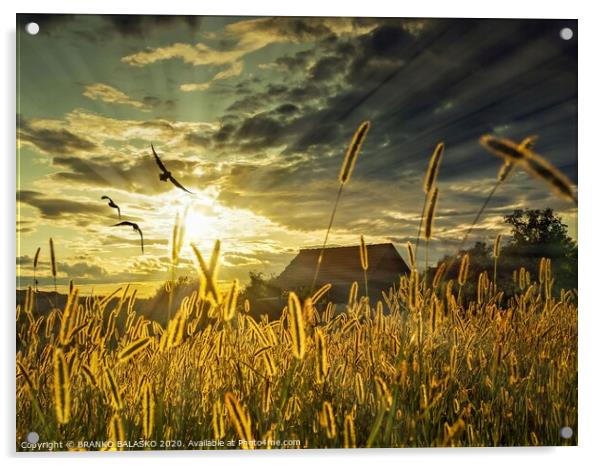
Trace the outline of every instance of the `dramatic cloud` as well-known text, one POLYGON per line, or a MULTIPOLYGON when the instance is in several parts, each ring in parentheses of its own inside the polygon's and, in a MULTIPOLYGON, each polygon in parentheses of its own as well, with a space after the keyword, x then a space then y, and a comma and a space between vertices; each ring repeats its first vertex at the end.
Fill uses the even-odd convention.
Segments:
POLYGON ((19 117, 17 129, 17 142, 31 145, 46 153, 53 153, 72 154, 84 152, 92 152, 98 149, 96 144, 85 137, 77 135, 67 129, 55 127, 43 127, 41 122, 32 123, 23 117, 19 117))
POLYGON ((155 30, 171 29, 175 31, 185 26, 192 33, 202 25, 204 16, 152 15, 92 15, 85 17, 74 14, 17 14, 17 20, 18 27, 24 28, 27 23, 36 21, 40 26, 40 34, 52 36, 75 34, 79 40, 83 38, 95 42, 106 41, 107 37, 112 36, 117 38, 136 39, 144 38, 155 30), (92 31, 89 26, 95 26, 92 31))
POLYGON ((75 278, 84 278, 105 279, 108 275, 107 270, 98 265, 84 262, 71 263, 73 264, 63 263, 57 264, 57 269, 59 270, 68 277, 75 278))
MULTIPOLYGON (((20 201, 43 220, 59 220, 73 230, 64 236, 74 238, 104 215, 102 234, 85 244, 63 241, 79 253, 93 251, 103 259, 98 262, 114 279, 163 279, 169 268, 169 239, 175 214, 189 208, 188 239, 210 254, 214 239, 222 239, 224 258, 223 279, 244 278, 249 270, 278 273, 300 247, 320 245, 338 187, 337 175, 348 143, 361 120, 373 122, 349 184, 345 187, 333 226, 329 244, 354 245, 363 233, 369 242, 393 241, 399 249, 417 234, 423 197, 421 183, 431 154, 438 142, 446 143, 439 179, 440 196, 430 249, 433 260, 456 249, 494 183, 501 161, 485 152, 478 142, 480 135, 492 133, 518 141, 533 133, 541 136, 534 148, 577 183, 576 124, 576 41, 561 41, 557 33, 567 22, 543 21, 412 19, 288 18, 229 19, 224 25, 209 18, 184 24, 185 19, 97 18, 92 35, 109 28, 123 38, 120 48, 105 59, 116 64, 116 75, 96 78, 83 95, 118 106, 103 106, 107 114, 91 113, 77 90, 77 104, 62 111, 33 112, 30 101, 19 128, 19 142, 50 157, 22 188, 20 201), (143 223, 149 251, 140 258, 135 233, 110 230, 115 213, 97 198, 105 192, 116 198, 127 216, 143 223), (151 141, 170 171, 197 196, 190 196, 161 181, 150 148, 151 141), (135 89, 136 100, 119 89, 135 89)), ((502 216, 520 207, 552 207, 566 218, 576 232, 576 209, 553 196, 545 186, 517 170, 497 191, 470 239, 490 241, 504 229, 502 216)), ((24 217, 18 228, 34 237, 37 218, 24 217)), ((183 263, 187 268, 192 257, 185 247, 183 263)))
POLYGON ((325 18, 259 18, 230 24, 226 26, 224 37, 219 44, 220 48, 213 48, 201 42, 196 44, 176 43, 162 47, 148 49, 123 57, 122 61, 133 66, 144 66, 160 61, 172 59, 179 59, 186 63, 197 66, 202 65, 221 65, 237 61, 244 56, 273 43, 296 43, 318 39, 333 34, 355 34, 366 31, 375 26, 373 21, 364 21, 346 18, 337 19, 325 18))
POLYGON ((83 225, 89 224, 101 214, 107 213, 105 209, 99 205, 94 205, 87 202, 83 202, 70 199, 65 199, 49 197, 41 192, 22 190, 17 192, 17 200, 22 203, 26 204, 35 208, 39 211, 41 217, 49 220, 65 219, 78 222, 83 225))
POLYGON ((182 84, 179 89, 185 92, 207 90, 211 85, 211 84, 217 81, 224 80, 240 75, 242 71, 243 67, 243 62, 236 62, 226 69, 216 74, 210 81, 203 83, 194 83, 182 84))
POLYGON ((17 220, 17 233, 20 234, 26 234, 35 231, 34 224, 34 222, 30 220, 17 220))
POLYGON ((131 98, 120 90, 106 84, 100 83, 95 83, 86 86, 83 95, 93 100, 100 100, 109 103, 127 105, 139 109, 145 109, 146 107, 145 103, 131 98))
POLYGON ((200 16, 157 15, 102 15, 104 21, 111 25, 116 32, 125 37, 144 37, 155 29, 162 29, 166 27, 178 27, 182 25, 186 26, 192 31, 196 30, 202 24, 204 17, 200 16))

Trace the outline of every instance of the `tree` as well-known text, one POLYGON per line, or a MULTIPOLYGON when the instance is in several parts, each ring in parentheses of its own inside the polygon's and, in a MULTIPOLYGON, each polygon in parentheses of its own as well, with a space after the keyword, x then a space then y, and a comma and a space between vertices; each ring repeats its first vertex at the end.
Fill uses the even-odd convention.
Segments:
POLYGON ((262 272, 249 271, 249 282, 246 286, 243 292, 243 297, 252 301, 258 299, 267 297, 274 294, 269 283, 269 279, 266 279, 262 272))
POLYGON ((578 248, 574 240, 568 236, 568 228, 566 224, 562 223, 562 219, 551 208, 541 210, 537 209, 517 209, 512 214, 504 216, 504 222, 512 227, 510 242, 502 248, 500 262, 500 269, 506 272, 523 267, 534 277, 538 272, 539 261, 542 257, 551 258, 556 291, 562 288, 569 289, 576 288, 578 272, 577 268, 578 248))
POLYGON ((259 272, 249 271, 249 282, 242 293, 241 300, 248 299, 251 307, 251 315, 257 318, 263 314, 269 315, 269 319, 278 318, 282 309, 283 299, 283 290, 274 284, 274 277, 265 278, 263 273, 259 272))
MULTIPOLYGON (((577 264, 578 250, 575 241, 568 236, 568 227, 554 211, 548 208, 543 210, 533 209, 519 209, 504 217, 504 222, 511 227, 510 238, 502 247, 498 264, 498 274, 497 286, 508 296, 514 294, 517 288, 513 281, 513 271, 524 267, 535 280, 538 276, 540 258, 545 257, 551 259, 555 283, 554 289, 557 293, 561 288, 572 289, 577 287, 577 264)), ((473 296, 476 292, 475 287, 479 274, 484 271, 488 272, 490 279, 493 279, 493 265, 492 246, 479 241, 471 248, 457 252, 455 260, 450 256, 443 257, 436 266, 429 269, 428 276, 431 281, 438 266, 444 261, 448 264, 447 278, 457 280, 461 257, 467 252, 470 257, 470 266, 464 296, 473 296)))

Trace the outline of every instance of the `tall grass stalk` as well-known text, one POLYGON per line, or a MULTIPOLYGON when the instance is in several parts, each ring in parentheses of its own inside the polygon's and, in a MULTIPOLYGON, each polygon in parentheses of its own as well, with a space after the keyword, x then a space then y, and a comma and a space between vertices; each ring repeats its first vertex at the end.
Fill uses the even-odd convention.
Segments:
POLYGON ((502 234, 498 234, 494 243, 493 251, 494 263, 494 289, 497 290, 497 274, 498 262, 500 254, 500 250, 502 234))
POLYGON ((353 172, 358 156, 371 124, 369 121, 364 121, 358 127, 346 152, 345 157, 339 175, 339 186, 324 239, 317 261, 315 271, 310 290, 312 294, 315 288, 328 239, 334 220, 343 189, 345 185, 349 180, 353 172))
POLYGON ((429 199, 432 193, 431 192, 436 183, 444 150, 444 143, 440 142, 436 147, 430 159, 428 168, 423 181, 423 191, 425 195, 424 198, 416 240, 416 252, 417 254, 420 242, 421 232, 429 199))
POLYGON ((438 188, 434 188, 431 192, 429 196, 428 207, 426 215, 425 236, 426 247, 425 250, 425 285, 426 287, 426 282, 428 270, 428 261, 429 243, 432 236, 434 217, 435 212, 438 199, 439 192, 438 188))
POLYGON ((369 266, 368 251, 363 234, 360 238, 360 264, 363 271, 365 291, 365 295, 368 299, 369 294, 368 285, 367 271, 369 266))
POLYGON ((167 321, 169 322, 171 318, 173 299, 173 295, 176 290, 175 276, 181 250, 184 241, 185 231, 185 219, 187 211, 186 209, 183 220, 180 218, 180 214, 176 212, 176 217, 172 233, 171 271, 171 285, 168 294, 168 312, 167 321))
POLYGON ((33 263, 33 287, 34 291, 38 291, 38 286, 36 275, 38 262, 41 249, 42 248, 38 247, 34 256, 33 263))

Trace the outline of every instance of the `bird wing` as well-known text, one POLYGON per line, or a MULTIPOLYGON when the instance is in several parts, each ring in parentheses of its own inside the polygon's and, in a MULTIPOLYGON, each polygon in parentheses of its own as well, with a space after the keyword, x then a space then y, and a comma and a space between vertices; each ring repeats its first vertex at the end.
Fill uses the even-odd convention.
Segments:
POLYGON ((188 190, 182 185, 172 176, 170 176, 170 181, 177 187, 190 194, 195 194, 188 190))
POLYGON ((135 228, 139 226, 138 225, 132 222, 128 221, 123 221, 119 223, 111 226, 115 227, 118 226, 123 226, 125 225, 130 226, 135 228))
POLYGON ((154 148, 152 144, 151 145, 152 151, 155 158, 155 160, 160 169, 164 172, 167 172, 167 170, 165 166, 160 159, 154 148))

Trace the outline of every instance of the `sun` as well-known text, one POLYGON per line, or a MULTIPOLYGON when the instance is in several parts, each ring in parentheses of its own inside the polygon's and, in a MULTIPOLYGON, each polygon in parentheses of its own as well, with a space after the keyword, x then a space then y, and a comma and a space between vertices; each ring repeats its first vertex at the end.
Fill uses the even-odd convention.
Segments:
POLYGON ((196 244, 214 240, 219 238, 219 228, 218 224, 220 216, 214 205, 210 205, 200 200, 190 204, 182 213, 185 230, 186 242, 191 242, 196 244))

